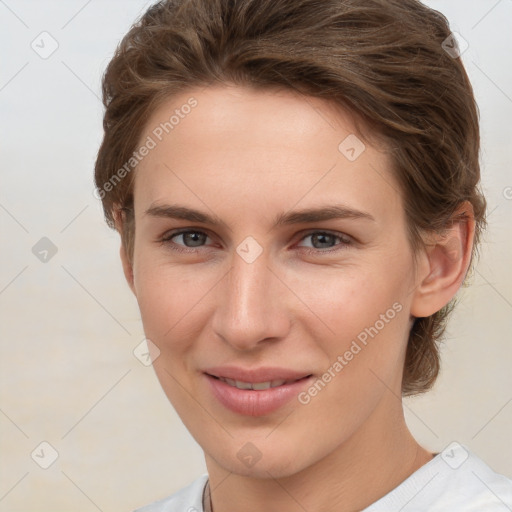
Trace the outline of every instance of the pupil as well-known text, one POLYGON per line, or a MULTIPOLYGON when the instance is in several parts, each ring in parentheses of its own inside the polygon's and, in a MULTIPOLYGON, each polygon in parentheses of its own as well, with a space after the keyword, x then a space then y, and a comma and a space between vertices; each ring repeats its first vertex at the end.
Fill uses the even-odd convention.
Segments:
POLYGON ((327 244, 327 248, 333 246, 329 244, 329 240, 331 243, 333 240, 333 235, 331 235, 326 233, 323 233, 319 234, 314 234, 313 237, 314 242, 315 242, 319 241, 320 244, 324 244, 324 248, 326 243, 327 244))
POLYGON ((185 245, 193 247, 200 246, 204 241, 204 234, 195 232, 188 232, 190 233, 185 233, 184 236, 185 245), (188 244, 188 241, 192 242, 192 244, 188 244))

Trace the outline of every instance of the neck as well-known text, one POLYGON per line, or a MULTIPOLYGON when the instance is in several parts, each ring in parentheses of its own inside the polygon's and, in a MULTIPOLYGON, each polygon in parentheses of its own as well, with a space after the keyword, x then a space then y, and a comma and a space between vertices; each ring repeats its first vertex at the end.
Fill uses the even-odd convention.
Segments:
POLYGON ((212 506, 213 512, 228 512, 233 510, 233 502, 238 512, 259 512, 263 510, 270 512, 290 512, 300 509, 324 512, 339 510, 346 512, 360 511, 373 503, 392 490, 432 458, 433 454, 427 451, 416 442, 406 426, 401 401, 388 392, 389 398, 383 401, 356 433, 346 440, 327 456, 297 473, 278 478, 258 478, 231 473, 218 465, 211 457, 205 456, 209 475, 212 506))

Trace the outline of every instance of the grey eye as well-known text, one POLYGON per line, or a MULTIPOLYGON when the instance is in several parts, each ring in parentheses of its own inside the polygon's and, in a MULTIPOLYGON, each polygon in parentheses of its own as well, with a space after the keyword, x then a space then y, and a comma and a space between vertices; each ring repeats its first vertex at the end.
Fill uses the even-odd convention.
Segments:
POLYGON ((187 247, 198 247, 204 244, 209 235, 198 231, 187 231, 185 232, 179 233, 172 236, 171 238, 176 244, 176 238, 182 237, 183 243, 178 245, 184 245, 187 247))

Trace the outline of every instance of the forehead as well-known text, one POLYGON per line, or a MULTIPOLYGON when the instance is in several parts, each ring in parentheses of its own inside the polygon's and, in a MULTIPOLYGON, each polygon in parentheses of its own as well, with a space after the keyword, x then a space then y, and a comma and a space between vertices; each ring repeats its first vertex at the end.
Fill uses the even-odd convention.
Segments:
POLYGON ((201 198, 216 210, 232 205, 246 210, 268 208, 279 210, 290 208, 299 201, 302 207, 317 206, 319 200, 345 203, 360 209, 371 207, 378 216, 378 208, 398 207, 400 200, 398 189, 391 172, 391 164, 387 154, 365 142, 357 132, 353 114, 330 102, 299 94, 291 90, 260 90, 236 86, 217 86, 200 89, 192 89, 168 99, 153 112, 140 139, 142 143, 150 139, 153 147, 136 168, 135 191, 136 203, 148 205, 153 203, 187 198, 199 207, 201 198), (246 202, 238 202, 241 196, 246 202))

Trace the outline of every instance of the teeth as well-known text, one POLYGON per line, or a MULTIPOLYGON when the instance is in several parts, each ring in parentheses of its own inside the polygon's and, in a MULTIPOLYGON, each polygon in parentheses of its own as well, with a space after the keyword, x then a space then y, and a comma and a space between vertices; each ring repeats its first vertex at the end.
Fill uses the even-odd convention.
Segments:
POLYGON ((236 388, 246 390, 248 389, 252 389, 252 385, 253 384, 240 381, 235 381, 235 387, 238 387, 236 388))
POLYGON ((267 382, 269 381, 260 383, 255 383, 252 385, 252 389, 255 390, 262 390, 267 389, 271 387, 271 382, 267 382))
POLYGON ((257 383, 253 383, 238 381, 232 379, 219 377, 223 381, 232 386, 242 390, 263 390, 280 386, 288 382, 288 381, 282 379, 276 380, 257 383))

